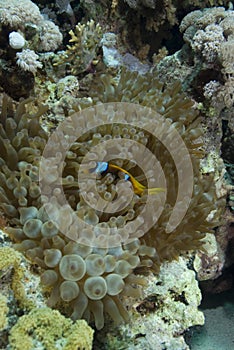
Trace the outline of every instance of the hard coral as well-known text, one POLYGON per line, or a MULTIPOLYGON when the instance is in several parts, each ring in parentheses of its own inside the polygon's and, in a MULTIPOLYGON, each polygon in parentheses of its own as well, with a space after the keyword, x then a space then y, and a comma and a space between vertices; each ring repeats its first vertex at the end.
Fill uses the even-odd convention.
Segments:
POLYGON ((25 40, 23 36, 18 32, 17 32, 14 31, 9 34, 9 45, 14 49, 22 49, 25 45, 25 40))
MULTIPOLYGON (((55 25, 52 21, 48 20, 43 20, 45 21, 40 22, 38 27, 39 37, 37 50, 40 52, 42 51, 47 52, 57 50, 61 43, 62 43, 63 37, 60 31, 58 26, 55 25)), ((36 46, 37 44, 37 40, 34 44, 36 46)))
MULTIPOLYGON (((198 126, 199 121, 190 101, 181 93, 179 83, 167 89, 155 76, 149 75, 141 76, 136 73, 122 71, 118 82, 111 84, 108 75, 103 75, 97 82, 96 89, 89 92, 94 106, 85 111, 89 115, 84 118, 82 113, 73 115, 74 122, 82 126, 82 130, 90 130, 71 144, 70 148, 65 152, 64 167, 62 173, 62 184, 67 203, 60 206, 48 206, 48 197, 52 192, 55 203, 60 200, 60 191, 57 187, 56 162, 61 163, 62 152, 74 128, 66 128, 66 142, 60 137, 51 138, 41 158, 48 137, 40 125, 39 118, 44 111, 42 107, 35 115, 27 113, 26 108, 27 101, 21 102, 14 114, 5 99, 2 109, 2 122, 0 131, 1 161, 0 165, 1 195, 1 208, 13 226, 5 229, 16 243, 14 247, 24 252, 27 257, 42 268, 41 281, 51 293, 48 302, 50 306, 64 307, 66 312, 74 319, 83 318, 95 321, 96 328, 101 329, 104 324, 104 316, 107 312, 116 323, 128 319, 128 314, 122 303, 121 298, 127 296, 140 297, 140 290, 136 286, 144 286, 146 282, 144 278, 134 273, 150 268, 157 272, 163 260, 172 260, 185 251, 201 248, 204 233, 211 230, 213 224, 207 221, 207 216, 214 207, 214 191, 211 187, 212 179, 203 179, 199 172, 200 144, 197 140, 202 133, 198 126), (154 204, 149 209, 147 219, 143 215, 147 194, 141 196, 134 193, 127 206, 109 213, 103 208, 95 210, 95 197, 87 180, 81 181, 78 186, 78 171, 86 155, 91 153, 96 161, 105 153, 104 141, 117 139, 130 142, 125 148, 120 141, 115 163, 127 170, 135 177, 145 178, 134 162, 142 147, 149 149, 157 158, 165 174, 164 186, 167 186, 167 197, 164 192, 154 196, 154 204), (188 177, 185 171, 182 183, 192 182, 193 191, 188 210, 180 224, 170 232, 165 229, 176 202, 180 175, 168 149, 146 128, 149 122, 157 124, 158 133, 169 141, 179 155, 181 151, 180 144, 174 144, 169 131, 176 127, 189 152, 193 168, 194 178, 188 177), (122 122, 114 123, 115 117, 120 114, 119 105, 116 101, 133 103, 125 105, 127 109, 121 110, 122 122), (106 121, 98 127, 92 128, 92 122, 100 119, 106 121), (89 193, 89 203, 80 193, 81 189, 89 193), (148 221, 160 214, 158 221, 149 226, 148 221), (166 197, 166 206, 162 207, 162 199, 166 197), (131 148, 131 140, 138 144, 131 148), (106 105, 99 102, 113 102, 106 105), (159 120, 154 120, 156 112, 159 120), (39 166, 40 170, 40 188, 39 185, 39 166), (45 192, 41 194, 43 187, 45 192)), ((117 193, 125 195, 126 186, 130 189, 131 184, 109 172, 97 179, 97 188, 101 197, 110 205, 117 193)), ((183 205, 185 197, 178 201, 179 206, 183 205)), ((158 175, 158 182, 163 180, 158 175)))
POLYGON ((28 44, 30 49, 34 49, 38 51, 51 51, 57 49, 61 43, 63 38, 60 32, 58 27, 52 21, 46 20, 43 17, 40 13, 38 6, 30 0, 23 0, 19 2, 16 0, 10 2, 3 0, 0 3, 0 23, 3 25, 12 29, 20 29, 25 36, 28 40, 28 44), (31 34, 29 35, 30 29, 31 27, 31 34))
POLYGON ((16 99, 21 97, 28 98, 34 86, 35 80, 33 75, 40 66, 41 69, 42 65, 38 60, 39 56, 35 53, 40 52, 56 50, 62 42, 63 37, 58 28, 52 21, 45 20, 41 14, 37 5, 29 0, 24 0, 20 1, 14 0, 9 2, 4 0, 0 2, 0 26, 1 48, 1 60, 0 83, 6 93, 16 99))
MULTIPOLYGON (((190 1, 185 0, 181 1, 175 0, 162 0, 158 1, 154 0, 123 0, 129 6, 130 10, 125 11, 130 14, 128 21, 129 22, 136 26, 133 28, 129 27, 130 32, 137 33, 137 37, 142 34, 136 32, 136 27, 140 24, 141 28, 145 21, 145 30, 143 35, 147 35, 147 31, 155 30, 158 34, 157 40, 161 40, 165 37, 167 41, 168 38, 165 33, 165 29, 170 30, 174 26, 178 24, 178 20, 182 14, 184 15, 190 11, 196 8, 201 8, 213 6, 228 5, 229 1, 225 0, 212 1, 212 0, 203 1, 197 0, 190 1), (145 18, 143 23, 142 18, 145 18)), ((134 40, 133 35, 131 35, 131 41, 134 40)), ((155 43, 150 44, 154 47, 155 43)), ((125 16, 124 12, 122 15, 125 16)), ((142 41, 145 43, 145 40, 142 41)))
POLYGON ((182 43, 180 35, 177 33, 178 23, 182 16, 184 16, 194 9, 220 5, 227 6, 230 4, 228 0, 212 0, 203 1, 199 0, 184 0, 180 1, 176 0, 125 0, 118 2, 119 13, 121 20, 119 27, 124 45, 128 44, 129 46, 128 50, 138 56, 142 61, 154 54, 157 54, 161 48, 165 45, 170 54, 181 48, 182 43), (154 32, 157 32, 157 39, 156 41, 154 32), (124 21, 124 27, 122 24, 124 21))
POLYGON ((23 52, 19 52, 16 54, 17 60, 17 64, 22 70, 27 71, 34 73, 37 71, 37 68, 42 68, 42 63, 39 61, 38 60, 39 56, 32 50, 28 49, 25 49, 21 51, 23 52))
POLYGON ((7 299, 4 295, 0 294, 0 331, 2 331, 5 327, 6 329, 7 323, 7 314, 9 311, 9 309, 7 305, 7 299))
POLYGON ((5 0, 1 0, 0 5, 0 22, 5 25, 16 28, 18 28, 25 25, 26 22, 31 23, 38 24, 43 19, 40 13, 38 6, 35 4, 30 0, 21 0, 20 2, 16 0, 9 1, 5 0))
POLYGON ((76 75, 87 70, 89 66, 92 62, 96 56, 98 47, 100 43, 102 32, 101 26, 99 24, 95 24, 93 20, 89 20, 86 25, 81 23, 77 24, 74 30, 70 30, 69 34, 71 35, 71 39, 69 41, 72 45, 68 45, 64 57, 64 61, 71 64, 71 74, 76 75))
POLYGON ((234 94, 233 83, 234 68, 233 64, 234 30, 234 10, 227 10, 223 7, 215 7, 213 8, 207 8, 203 10, 197 10, 192 12, 185 16, 180 25, 180 29, 183 34, 185 42, 188 43, 192 50, 193 59, 197 64, 201 65, 201 60, 203 64, 203 70, 207 69, 209 72, 213 67, 216 71, 219 65, 221 73, 219 78, 216 82, 212 79, 205 84, 204 89, 204 96, 211 100, 212 105, 221 110, 224 107, 232 107, 234 102, 233 98, 234 94))
POLYGON ((204 325, 204 317, 202 312, 198 310, 201 300, 201 293, 195 276, 195 272, 188 268, 186 259, 181 257, 176 261, 163 264, 158 276, 148 276, 149 284, 144 290, 144 299, 134 303, 132 312, 131 323, 117 329, 107 329, 96 336, 95 341, 99 343, 94 345, 99 349, 158 349, 167 349, 188 350, 188 347, 183 338, 184 332, 191 327, 204 325))
MULTIPOLYGON (((27 44, 30 49, 34 49, 38 51, 49 51, 56 50, 62 42, 63 37, 58 28, 52 21, 46 20, 43 17, 40 13, 39 9, 36 4, 29 0, 23 0, 19 3, 17 0, 9 1, 2 0, 0 3, 0 24, 8 29, 19 29, 27 40, 28 40, 27 44)), ((4 35, 4 31, 0 35, 4 35)))
POLYGON ((20 266, 21 262, 21 257, 19 253, 12 248, 10 247, 0 247, 0 270, 3 274, 9 269, 13 269, 13 274, 11 286, 14 294, 15 299, 17 300, 20 306, 24 308, 28 308, 32 307, 33 303, 27 299, 24 287, 22 283, 22 279, 24 275, 23 268, 20 266))
POLYGON ((12 350, 21 350, 19 349, 30 350, 38 346, 51 350, 57 349, 66 350, 74 350, 79 349, 92 350, 92 345, 93 331, 84 320, 76 321, 75 323, 61 315, 58 311, 47 308, 41 308, 37 309, 34 309, 27 315, 22 316, 12 328, 10 332, 9 342, 12 350))

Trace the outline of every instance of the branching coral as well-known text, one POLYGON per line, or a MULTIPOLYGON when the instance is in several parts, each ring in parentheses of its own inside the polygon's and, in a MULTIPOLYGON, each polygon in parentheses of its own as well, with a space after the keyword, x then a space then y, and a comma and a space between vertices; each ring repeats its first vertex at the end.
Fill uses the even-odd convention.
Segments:
MULTIPOLYGON (((90 100, 95 106, 85 111, 88 115, 78 114, 73 115, 74 127, 67 125, 65 141, 60 134, 49 139, 39 122, 39 116, 45 111, 41 107, 38 113, 29 115, 25 107, 27 101, 21 102, 14 114, 5 99, 2 108, 2 122, 0 131, 1 161, 1 208, 13 226, 6 228, 7 233, 16 241, 15 248, 24 252, 27 257, 42 268, 41 280, 50 293, 49 306, 65 307, 66 312, 74 319, 83 318, 94 321, 97 329, 103 328, 105 315, 109 314, 116 323, 128 319, 128 314, 122 303, 121 298, 127 296, 140 297, 140 289, 146 282, 144 278, 135 274, 141 270, 150 268, 157 273, 162 262, 173 259, 183 252, 200 248, 205 232, 210 231, 214 223, 207 222, 207 215, 215 208, 214 201, 215 197, 211 178, 203 179, 199 172, 199 163, 197 159, 201 156, 199 137, 202 131, 197 127, 199 121, 190 101, 181 93, 179 83, 167 89, 158 80, 156 76, 148 75, 143 76, 123 70, 118 80, 111 84, 108 74, 99 78, 94 89, 90 91, 90 100), (119 175, 110 172, 96 179, 99 201, 105 200, 105 205, 95 209, 95 195, 87 178, 78 179, 78 173, 88 154, 92 156, 92 164, 106 152, 104 144, 108 141, 119 140, 117 153, 112 154, 115 163, 125 169, 145 184, 152 183, 152 169, 148 169, 149 177, 147 179, 135 162, 143 147, 156 156, 165 174, 164 181, 161 168, 156 178, 160 186, 167 187, 167 197, 164 192, 155 195, 144 218, 144 211, 148 196, 135 193, 131 196, 127 205, 120 207, 113 200, 118 195, 125 200, 127 187, 130 191, 131 183, 119 175), (170 132, 176 127, 189 153, 180 160, 184 165, 183 188, 188 183, 192 184, 191 200, 183 220, 175 227, 168 231, 167 224, 177 201, 181 211, 186 195, 176 201, 182 169, 177 173, 179 164, 175 164, 170 148, 178 154, 183 151, 182 143, 177 143, 170 132), (57 170, 61 168, 62 163, 62 188, 67 202, 57 207, 61 199, 61 189, 56 184, 58 177, 57 170), (82 126, 83 135, 77 139, 72 136, 72 142, 68 150, 66 145, 75 129, 82 126), (169 149, 151 133, 153 127, 158 129, 158 135, 167 140, 169 149), (189 176, 187 171, 191 160, 194 177, 189 176), (91 125, 101 118, 102 122, 97 128, 91 125), (126 108, 120 111, 118 102, 122 102, 126 108), (121 115, 121 122, 115 123, 115 117, 121 115), (49 198, 51 194, 54 204, 50 207, 49 198), (113 211, 104 210, 110 205, 113 211), (131 140, 137 144, 132 148, 131 140), (66 156, 62 162, 64 148, 66 156), (113 102, 106 105, 99 102, 113 102), (133 102, 126 106, 123 102, 133 102), (161 203, 166 198, 166 206, 161 203), (157 122, 154 112, 159 117, 157 122), (149 122, 152 127, 147 129, 149 122)), ((149 155, 145 153, 145 163, 153 167, 153 163, 149 163, 149 155)), ((82 108, 79 104, 74 108, 82 108)))
POLYGON ((102 32, 101 26, 99 24, 95 24, 93 20, 89 20, 86 25, 80 23, 76 26, 74 31, 72 30, 68 33, 71 35, 71 39, 69 41, 72 45, 68 45, 65 54, 64 58, 65 62, 68 62, 71 66, 71 74, 76 75, 88 69, 90 65, 96 56, 98 47, 100 43, 102 32))
POLYGON ((84 320, 76 321, 75 323, 61 315, 58 311, 52 310, 48 308, 41 308, 37 309, 34 309, 27 315, 22 316, 11 330, 9 340, 10 345, 12 350, 19 350, 21 349, 30 350, 34 348, 42 347, 49 350, 59 349, 64 350, 72 350, 81 349, 92 350, 92 345, 93 331, 84 320))

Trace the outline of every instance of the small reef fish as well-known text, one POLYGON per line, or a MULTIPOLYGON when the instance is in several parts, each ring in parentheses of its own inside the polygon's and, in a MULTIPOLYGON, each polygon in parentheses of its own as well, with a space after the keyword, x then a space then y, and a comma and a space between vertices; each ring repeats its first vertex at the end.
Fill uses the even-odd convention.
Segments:
POLYGON ((95 174, 102 174, 108 172, 108 171, 113 172, 119 171, 123 173, 124 175, 124 180, 126 181, 130 181, 133 187, 134 191, 135 194, 142 195, 145 190, 147 190, 149 195, 150 194, 155 194, 159 192, 165 192, 165 188, 152 188, 148 189, 143 185, 136 180, 128 171, 118 166, 111 163, 105 162, 97 162, 97 164, 95 168, 90 171, 97 173, 95 174))

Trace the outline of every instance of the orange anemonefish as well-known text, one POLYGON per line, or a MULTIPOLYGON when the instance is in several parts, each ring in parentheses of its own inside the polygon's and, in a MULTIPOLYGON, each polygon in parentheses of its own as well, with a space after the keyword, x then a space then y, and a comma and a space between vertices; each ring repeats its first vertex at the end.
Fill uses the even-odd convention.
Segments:
POLYGON ((129 180, 132 184, 135 194, 142 195, 145 190, 147 190, 149 195, 150 194, 155 194, 159 192, 163 192, 166 190, 163 188, 152 188, 148 189, 143 185, 136 180, 128 171, 116 165, 106 162, 97 162, 96 168, 90 171, 100 174, 106 173, 108 171, 112 172, 113 171, 121 171, 124 175, 124 180, 128 181, 129 180))

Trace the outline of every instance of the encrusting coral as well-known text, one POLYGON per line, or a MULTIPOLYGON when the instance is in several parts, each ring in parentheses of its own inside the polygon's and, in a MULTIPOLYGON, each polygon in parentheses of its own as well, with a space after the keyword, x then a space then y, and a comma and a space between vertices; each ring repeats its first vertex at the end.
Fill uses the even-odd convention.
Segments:
MULTIPOLYGON (((62 205, 59 211, 53 206, 49 216, 46 202, 50 187, 56 180, 53 172, 56 167, 56 161, 61 161, 60 145, 62 150, 64 146, 61 140, 57 139, 58 144, 50 143, 48 159, 42 160, 41 156, 49 137, 41 126, 38 118, 47 110, 42 105, 35 114, 27 112, 30 99, 19 103, 15 113, 6 97, 3 102, 1 117, 0 140, 1 157, 0 161, 1 207, 9 221, 10 226, 5 229, 15 242, 15 248, 21 251, 34 263, 42 267, 41 282, 50 293, 48 305, 52 307, 61 307, 74 319, 84 318, 89 321, 94 320, 97 329, 103 328, 105 315, 109 314, 116 323, 128 320, 128 313, 122 303, 122 296, 140 297, 140 287, 146 284, 145 278, 136 273, 148 269, 158 272, 162 261, 176 259, 182 252, 202 248, 202 239, 207 231, 211 231, 214 224, 207 221, 207 217, 211 210, 215 209, 215 196, 211 178, 201 178, 198 158, 202 156, 200 138, 202 131, 198 128, 199 120, 192 103, 181 92, 179 83, 167 88, 159 82, 156 76, 148 75, 143 76, 123 70, 118 80, 111 85, 109 75, 102 75, 89 93, 94 106, 87 110, 92 121, 101 116, 107 122, 102 125, 89 131, 73 143, 66 154, 62 176, 63 189, 68 205, 62 205), (162 199, 166 193, 160 193, 155 196, 154 207, 150 207, 148 219, 156 217, 161 209, 161 214, 157 222, 148 228, 148 223, 142 214, 145 204, 147 195, 139 195, 135 193, 127 206, 116 213, 107 213, 95 209, 80 195, 79 186, 86 190, 89 182, 77 184, 77 174, 86 154, 91 152, 96 158, 105 151, 102 147, 104 141, 117 139, 138 141, 135 151, 128 143, 127 149, 120 144, 116 164, 130 172, 132 176, 145 178, 134 162, 134 155, 140 152, 141 146, 148 148, 157 158, 165 174, 167 191, 166 205, 162 208, 162 199), (148 131, 144 129, 154 115, 146 109, 149 108, 163 118, 157 126, 166 139, 170 139, 170 131, 174 126, 178 131, 189 152, 193 168, 193 190, 191 201, 183 220, 172 232, 167 232, 166 227, 176 202, 179 177, 175 163, 168 149, 148 131), (123 123, 112 124, 118 110, 116 102, 132 102, 132 106, 139 106, 140 112, 127 108, 123 113, 123 123), (82 222, 88 224, 88 230, 78 224, 75 228, 72 224, 74 218, 80 218, 82 222), (45 185, 47 192, 41 196, 39 180, 40 169, 40 184, 45 185), (68 235, 63 235, 63 228, 70 224, 71 228, 68 235), (124 120, 134 121, 136 126, 125 124, 124 120), (107 236, 99 234, 104 228, 107 236), (99 102, 113 102, 111 106, 99 102), (100 146, 100 150, 95 152, 96 144, 100 146), (57 150, 55 158, 50 154, 57 150), (121 233, 112 236, 117 229, 121 233), (162 120, 167 120, 169 124, 163 124, 162 120), (72 208, 74 216, 68 211, 72 208), (59 227, 55 223, 60 219, 59 227)), ((121 177, 108 173, 97 178, 97 186, 100 196, 111 203, 118 189, 121 193, 121 177)), ((87 118, 82 120, 85 129, 90 122, 87 118)), ((78 99, 74 110, 82 109, 78 99)), ((55 188, 53 194, 59 198, 59 191, 55 188)), ((124 190, 131 183, 124 181, 124 190)), ((94 198, 91 191, 90 197, 91 203, 94 198)), ((182 150, 176 145, 177 153, 182 150)), ((192 180, 188 177, 184 182, 192 180)))
POLYGON ((4 295, 0 294, 0 331, 2 331, 7 325, 7 314, 9 310, 8 306, 7 305, 7 299, 4 295))
POLYGON ((15 299, 18 301, 19 305, 23 308, 30 308, 33 306, 33 302, 28 299, 26 295, 24 287, 22 281, 24 275, 24 271, 21 265, 21 257, 19 253, 12 248, 10 247, 0 247, 0 271, 4 274, 7 269, 13 269, 13 273, 11 285, 14 295, 15 299))
POLYGON ((79 320, 74 323, 60 314, 57 310, 52 310, 49 308, 40 308, 38 309, 33 309, 29 314, 22 316, 10 331, 9 342, 11 349, 16 350, 24 349, 25 350, 29 350, 40 347, 50 350, 60 349, 65 350, 73 350, 80 349, 91 350, 92 348, 93 331, 84 320, 79 320))

